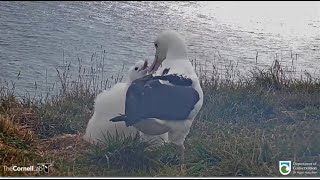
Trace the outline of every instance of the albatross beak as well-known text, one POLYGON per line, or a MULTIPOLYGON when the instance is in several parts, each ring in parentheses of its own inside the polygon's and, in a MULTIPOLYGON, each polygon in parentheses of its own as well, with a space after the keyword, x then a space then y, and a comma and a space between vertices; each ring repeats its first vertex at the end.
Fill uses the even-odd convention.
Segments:
POLYGON ((158 57, 157 55, 156 55, 154 60, 151 66, 150 65, 149 73, 153 73, 154 72, 158 69, 161 64, 161 62, 158 57))
POLYGON ((145 70, 148 66, 148 61, 146 60, 145 59, 144 64, 141 68, 141 69, 137 71, 140 71, 145 70))

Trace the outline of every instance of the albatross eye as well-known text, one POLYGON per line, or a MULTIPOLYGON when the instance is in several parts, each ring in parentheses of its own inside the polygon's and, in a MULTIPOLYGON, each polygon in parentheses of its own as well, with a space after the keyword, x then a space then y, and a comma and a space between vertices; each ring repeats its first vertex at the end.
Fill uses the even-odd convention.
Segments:
POLYGON ((158 44, 156 43, 155 42, 155 47, 158 48, 158 44))
POLYGON ((135 67, 134 70, 138 70, 138 67, 135 67))

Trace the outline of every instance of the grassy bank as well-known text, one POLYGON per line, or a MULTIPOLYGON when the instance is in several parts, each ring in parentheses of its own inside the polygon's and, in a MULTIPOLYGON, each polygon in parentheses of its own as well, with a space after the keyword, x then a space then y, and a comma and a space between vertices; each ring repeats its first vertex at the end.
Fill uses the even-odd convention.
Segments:
MULTIPOLYGON (((265 70, 253 69, 249 76, 244 78, 234 78, 233 71, 223 77, 212 69, 211 77, 196 67, 199 74, 204 92, 204 104, 193 125, 185 143, 186 151, 187 172, 188 176, 281 176, 278 169, 279 161, 290 160, 294 162, 318 162, 318 170, 320 159, 320 79, 308 76, 297 79, 291 79, 276 60, 270 68, 265 70)), ((14 172, 6 171, 1 167, 0 172, 2 176, 146 176, 179 176, 178 159, 171 144, 153 148, 149 143, 141 142, 135 137, 125 139, 121 137, 109 138, 109 146, 93 146, 83 141, 81 137, 92 114, 94 98, 101 90, 122 79, 119 75, 108 80, 104 80, 84 78, 81 67, 76 80, 70 80, 67 75, 69 69, 67 65, 64 70, 57 70, 57 74, 60 79, 59 93, 54 96, 44 96, 39 99, 34 99, 29 96, 18 97, 14 92, 14 88, 9 84, 2 84, 0 91, 0 162, 2 166, 28 166, 46 162, 52 163, 49 173, 23 172, 14 172)), ((95 68, 91 68, 93 73, 96 73, 95 68)), ((315 176, 319 176, 319 170, 315 176)), ((292 172, 289 176, 295 176, 292 172)))

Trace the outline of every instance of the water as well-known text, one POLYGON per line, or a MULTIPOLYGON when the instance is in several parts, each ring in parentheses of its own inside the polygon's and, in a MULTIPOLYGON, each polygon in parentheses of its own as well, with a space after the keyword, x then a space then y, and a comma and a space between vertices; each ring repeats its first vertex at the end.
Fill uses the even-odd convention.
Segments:
POLYGON ((265 67, 277 58, 285 65, 290 65, 293 61, 298 71, 308 70, 311 74, 319 74, 320 55, 319 51, 320 33, 320 2, 315 2, 63 2, 0 2, 0 79, 15 80, 17 88, 21 91, 34 88, 34 82, 37 81, 38 86, 47 82, 57 81, 56 70, 63 62, 70 62, 72 67, 78 67, 78 58, 85 66, 90 66, 92 53, 102 56, 101 52, 105 51, 105 73, 107 77, 114 75, 125 65, 125 70, 138 60, 145 59, 153 60, 154 52, 153 41, 157 34, 165 29, 174 29, 180 32, 185 37, 189 52, 189 58, 204 63, 209 61, 221 66, 234 62, 238 62, 238 68, 245 72, 253 66, 265 67), (19 80, 15 77, 20 72, 19 80), (256 65, 256 57, 258 51, 258 60, 256 65))

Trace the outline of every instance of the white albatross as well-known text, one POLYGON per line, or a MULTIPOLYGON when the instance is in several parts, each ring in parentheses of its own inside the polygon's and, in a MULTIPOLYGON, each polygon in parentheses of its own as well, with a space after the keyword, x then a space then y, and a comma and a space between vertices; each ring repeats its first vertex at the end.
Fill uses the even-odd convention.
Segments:
POLYGON ((192 65, 187 56, 187 49, 183 39, 174 31, 164 31, 158 35, 154 43, 156 50, 154 61, 149 70, 151 74, 142 78, 133 81, 129 87, 126 95, 125 110, 125 114, 112 118, 111 121, 125 121, 127 126, 133 126, 143 133, 151 135, 158 135, 168 132, 169 141, 176 145, 181 157, 182 164, 180 173, 185 174, 184 157, 184 142, 190 130, 192 123, 202 106, 203 102, 203 92, 200 85, 199 80, 192 65))
POLYGON ((148 70, 147 68, 148 66, 147 61, 138 61, 134 66, 129 69, 127 82, 119 83, 115 84, 111 89, 105 90, 96 96, 94 107, 94 113, 88 123, 85 134, 83 137, 86 141, 93 144, 97 144, 101 142, 105 143, 105 139, 110 134, 113 138, 116 134, 120 135, 129 136, 135 136, 138 132, 142 140, 148 141, 152 141, 155 143, 161 144, 168 141, 168 135, 167 133, 160 135, 146 135, 140 132, 134 127, 127 127, 124 122, 116 122, 106 121, 120 113, 124 113, 125 109, 125 100, 126 92, 128 88, 132 81, 142 77, 146 75, 148 70))

